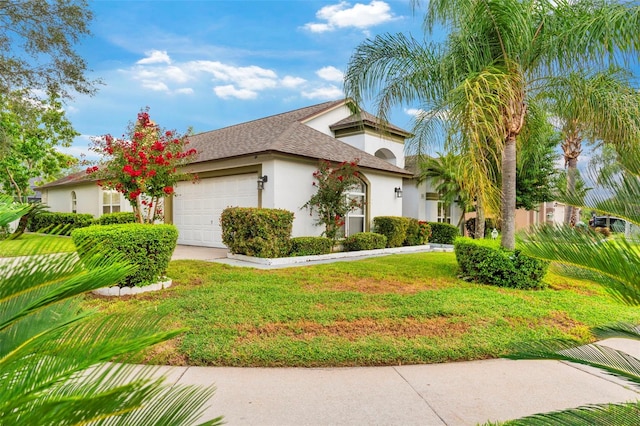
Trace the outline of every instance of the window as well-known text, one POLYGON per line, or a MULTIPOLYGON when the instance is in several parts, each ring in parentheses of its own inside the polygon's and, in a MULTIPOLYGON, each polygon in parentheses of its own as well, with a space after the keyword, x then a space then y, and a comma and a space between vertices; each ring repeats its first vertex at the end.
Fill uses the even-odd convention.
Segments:
POLYGON ((73 213, 77 213, 77 199, 75 191, 72 191, 71 194, 71 212, 73 213))
POLYGON ((104 214, 120 212, 120 193, 114 190, 105 190, 103 192, 102 213, 104 214))
POLYGON ((355 209, 348 213, 345 222, 345 236, 349 236, 361 232, 365 232, 366 216, 366 184, 363 182, 349 189, 345 195, 350 200, 355 200, 362 206, 355 209))
POLYGON ((446 223, 451 223, 451 205, 444 201, 440 200, 438 201, 437 212, 437 222, 446 223))

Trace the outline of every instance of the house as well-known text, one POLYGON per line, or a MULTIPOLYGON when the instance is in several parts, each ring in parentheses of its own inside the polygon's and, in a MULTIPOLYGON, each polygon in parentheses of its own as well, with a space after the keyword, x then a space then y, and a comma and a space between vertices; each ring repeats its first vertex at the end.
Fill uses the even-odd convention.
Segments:
MULTIPOLYGON (((295 213, 292 236, 321 235, 323 228, 315 225, 315 219, 303 206, 315 192, 313 173, 317 169, 319 160, 337 162, 359 160, 361 185, 346 195, 364 200, 364 208, 351 212, 346 219, 345 230, 347 235, 371 230, 374 216, 402 216, 405 197, 401 199, 404 183, 412 182, 413 174, 404 169, 404 141, 412 134, 393 125, 382 126, 377 118, 365 112, 354 114, 347 99, 323 103, 196 135, 190 137, 190 147, 196 148, 197 154, 185 170, 198 176, 195 182, 180 182, 176 188, 176 197, 166 199, 165 221, 176 225, 179 231, 179 244, 216 247, 223 247, 219 218, 224 208, 231 206, 273 208, 285 209, 295 213)), ((43 202, 49 205, 51 211, 89 213, 98 216, 104 213, 131 210, 128 202, 119 193, 103 190, 83 171, 41 187, 43 202)), ((422 218, 428 219, 425 212, 422 218)))

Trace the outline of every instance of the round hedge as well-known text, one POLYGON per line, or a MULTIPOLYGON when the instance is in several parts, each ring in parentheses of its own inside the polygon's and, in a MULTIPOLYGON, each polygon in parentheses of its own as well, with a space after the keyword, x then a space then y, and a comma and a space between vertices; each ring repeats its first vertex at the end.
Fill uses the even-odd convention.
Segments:
POLYGON ((156 224, 129 224, 102 225, 76 229, 71 234, 81 259, 92 252, 98 246, 106 256, 114 254, 121 256, 136 267, 135 271, 126 277, 118 284, 122 287, 143 286, 157 282, 165 273, 177 243, 178 233, 177 229, 174 225, 156 224))

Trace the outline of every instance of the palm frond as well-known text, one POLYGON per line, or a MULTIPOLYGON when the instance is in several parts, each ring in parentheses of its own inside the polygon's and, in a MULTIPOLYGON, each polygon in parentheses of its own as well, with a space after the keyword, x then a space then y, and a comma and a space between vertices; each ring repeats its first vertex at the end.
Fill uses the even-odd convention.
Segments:
MULTIPOLYGON (((80 260, 74 252, 44 256, 36 246, 31 256, 0 261, 0 383, 0 417, 4 424, 70 425, 91 423, 100 424, 157 424, 192 425, 203 415, 203 405, 213 392, 213 388, 167 386, 156 370, 127 364, 132 356, 151 345, 173 338, 183 330, 166 331, 162 327, 162 318, 156 315, 148 315, 142 320, 81 310, 79 295, 87 291, 115 283, 132 269, 123 258, 102 253, 98 247, 80 260)), ((215 419, 205 424, 218 424, 220 419, 215 419)))
POLYGON ((577 408, 535 415, 500 423, 501 426, 572 426, 578 425, 601 426, 634 426, 640 423, 640 402, 626 402, 628 403, 612 404, 589 405, 577 408))

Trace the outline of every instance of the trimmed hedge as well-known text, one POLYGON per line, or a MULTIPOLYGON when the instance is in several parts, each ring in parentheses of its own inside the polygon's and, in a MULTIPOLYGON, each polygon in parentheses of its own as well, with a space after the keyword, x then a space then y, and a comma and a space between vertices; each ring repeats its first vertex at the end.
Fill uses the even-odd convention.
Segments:
POLYGON ((346 238, 343 242, 344 251, 358 251, 365 250, 382 249, 387 246, 387 237, 381 234, 372 232, 360 232, 362 233, 357 233, 346 238))
POLYGON ((292 212, 281 209, 230 207, 223 211, 220 219, 223 243, 227 246, 231 253, 265 258, 286 257, 290 254, 291 242, 290 238, 294 216, 292 212))
POLYGON ((422 221, 418 221, 417 219, 409 218, 408 228, 407 228, 405 241, 403 243, 404 246, 410 246, 421 245, 425 244, 429 241, 431 234, 431 229, 430 225, 426 222, 422 221))
POLYGON ((401 247, 407 238, 407 230, 410 222, 409 218, 394 216, 380 216, 374 218, 374 232, 386 236, 387 240, 387 247, 401 247))
POLYGON ((439 244, 454 244, 454 242, 459 235, 460 234, 459 229, 455 226, 447 223, 435 222, 429 222, 431 229, 431 236, 428 242, 439 244))
POLYGON ((105 254, 116 253, 121 255, 129 262, 136 266, 135 271, 128 275, 118 284, 122 287, 142 286, 155 283, 165 274, 172 255, 177 243, 178 231, 174 225, 160 224, 155 225, 134 223, 136 224, 98 225, 76 229, 71 234, 73 241, 76 246, 80 257, 90 254, 92 249, 99 246, 105 254))
POLYGON ((497 241, 487 240, 476 240, 465 237, 456 239, 454 246, 455 255, 459 266, 463 274, 463 278, 468 280, 496 286, 524 289, 545 289, 548 285, 542 281, 547 271, 549 262, 530 257, 523 254, 518 250, 512 251, 502 248, 497 241))
POLYGON ((327 254, 331 252, 332 246, 332 240, 325 237, 298 237, 294 238, 291 238, 291 249, 290 256, 303 256, 327 254))
POLYGON ((52 212, 42 212, 29 219, 28 229, 33 232, 52 233, 62 235, 70 235, 73 230, 93 225, 94 217, 90 214, 66 213, 52 212))
POLYGON ((118 212, 105 214, 94 220, 95 224, 105 225, 118 224, 133 223, 137 223, 136 218, 133 212, 118 212))

